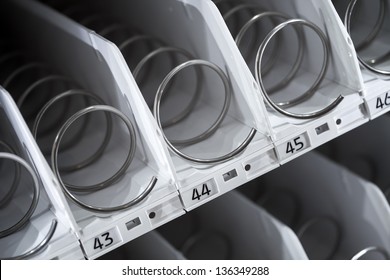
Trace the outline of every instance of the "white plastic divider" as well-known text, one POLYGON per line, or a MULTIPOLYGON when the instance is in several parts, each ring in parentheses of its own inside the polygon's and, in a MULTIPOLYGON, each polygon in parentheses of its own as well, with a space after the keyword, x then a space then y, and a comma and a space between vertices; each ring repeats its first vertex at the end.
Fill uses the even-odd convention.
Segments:
MULTIPOLYGON (((271 131, 279 158, 282 164, 364 123, 368 119, 363 108, 364 102, 362 97, 363 83, 354 49, 345 30, 330 1, 326 0, 318 1, 295 0, 284 2, 262 0, 248 0, 242 1, 226 0, 215 1, 226 19, 227 25, 231 26, 234 19, 243 25, 246 21, 239 17, 233 18, 234 11, 244 11, 241 15, 249 19, 257 13, 268 12, 275 12, 284 14, 289 18, 306 20, 318 26, 329 40, 329 56, 328 67, 323 80, 310 98, 286 109, 297 114, 307 114, 320 110, 332 103, 341 95, 343 99, 336 107, 327 114, 313 118, 302 119, 290 117, 277 112, 269 106, 267 114, 271 124, 271 131), (245 14, 245 5, 248 12, 245 14)), ((317 37, 304 30, 304 40, 300 43, 304 50, 304 57, 301 63, 302 73, 298 73, 286 92, 282 92, 285 99, 292 98, 311 86, 323 62, 323 49, 317 37)), ((287 29, 281 36, 281 44, 274 49, 282 48, 284 63, 273 65, 273 69, 269 75, 280 72, 281 76, 286 74, 286 70, 292 69, 297 57, 297 38, 293 28, 287 29)), ((261 21, 258 26, 254 25, 247 32, 253 40, 261 28, 261 21)), ((244 37, 248 41, 244 41, 239 45, 240 49, 253 42, 244 37)), ((270 29, 266 19, 263 26, 270 29)), ((277 16, 273 18, 277 24, 280 18, 277 16)), ((235 32, 240 29, 242 25, 237 25, 235 32)), ((235 38, 237 34, 232 34, 235 38)))
POLYGON ((188 259, 292 259, 308 259, 295 234, 287 227, 275 219, 265 211, 236 191, 232 191, 203 206, 161 227, 157 230, 164 237, 188 259), (177 228, 181 229, 179 232, 177 228))
MULTIPOLYGON (((218 157, 229 153, 241 145, 255 128, 255 135, 244 150, 223 161, 206 163, 202 162, 197 163, 183 158, 171 151, 170 154, 177 177, 179 190, 186 210, 190 210, 232 189, 279 166, 270 136, 269 125, 265 113, 265 108, 255 82, 231 38, 215 6, 210 1, 186 1, 178 0, 158 1, 154 0, 132 1, 115 0, 108 3, 104 1, 76 1, 77 5, 84 6, 84 13, 92 15, 100 15, 101 20, 109 18, 128 31, 137 30, 137 34, 149 36, 170 47, 178 48, 189 52, 193 57, 210 62, 219 67, 227 77, 232 90, 231 104, 223 121, 214 134, 199 143, 188 145, 181 150, 189 155, 206 159, 218 157)), ((220 95, 222 90, 217 74, 204 72, 204 91, 197 104, 183 126, 168 131, 173 138, 187 137, 189 133, 201 129, 215 117, 215 112, 219 112, 223 99, 220 95)), ((191 86, 186 86, 170 106, 167 111, 173 111, 183 106, 181 97, 188 95, 188 90, 191 86)), ((118 67, 122 68, 127 75, 131 73, 124 59, 117 59, 118 67)), ((194 79, 187 73, 179 77, 191 85, 194 79)), ((153 70, 160 71, 169 61, 165 63, 153 64, 153 70)), ((151 73, 152 84, 159 84, 163 80, 155 80, 151 73)), ((148 102, 148 96, 139 82, 144 97, 148 102)), ((89 21, 87 16, 84 21, 89 21)))
POLYGON ((185 259, 185 253, 189 258, 200 259, 214 258, 249 259, 307 259, 305 254, 296 237, 291 231, 241 195, 233 191, 198 209, 160 228, 134 240, 102 257, 104 259, 156 259, 160 260, 185 259), (227 220, 219 218, 223 214, 232 218, 227 220), (182 231, 174 230, 178 225, 182 231), (251 234, 252 227, 256 230, 251 234), (246 230, 248 226, 251 230, 246 230), (195 234, 188 237, 191 233, 195 234))
POLYGON ((374 120, 339 138, 326 145, 326 152, 330 157, 360 176, 378 185, 382 189, 390 204, 390 177, 389 173, 390 159, 390 149, 389 145, 390 141, 390 115, 384 115, 379 118, 374 120))
MULTIPOLYGON (((80 247, 75 229, 76 228, 69 217, 68 208, 63 194, 53 191, 54 187, 58 186, 58 182, 46 162, 35 142, 17 107, 9 93, 0 86, 0 111, 1 119, 0 128, 2 139, 12 146, 15 151, 17 156, 25 160, 36 174, 38 179, 40 193, 37 206, 31 217, 27 222, 26 225, 14 233, 0 239, 0 259, 4 259, 11 258, 22 255, 38 248, 37 253, 27 257, 30 259, 84 259, 84 255, 80 247), (48 244, 41 249, 39 245, 48 237, 48 244), (56 223, 53 236, 48 236, 56 223)), ((32 193, 26 195, 26 190, 16 186, 17 188, 10 203, 12 206, 2 207, 2 224, 9 223, 10 218, 13 215, 17 216, 23 209, 24 205, 30 205, 32 202, 32 193), (13 209, 14 212, 7 212, 7 209, 13 209)), ((23 178, 26 176, 21 176, 23 183, 30 183, 23 178)))
MULTIPOLYGON (((380 57, 383 53, 387 53, 387 65, 390 60, 388 59, 389 45, 389 41, 385 41, 390 37, 390 31, 388 27, 390 22, 389 16, 390 10, 390 1, 386 0, 368 1, 363 1, 359 0, 356 4, 355 8, 353 9, 350 27, 352 32, 351 38, 357 47, 365 40, 364 36, 371 39, 371 35, 374 35, 374 39, 373 43, 368 45, 368 55, 373 59, 380 57), (383 26, 379 27, 379 32, 375 32, 376 24, 382 22, 383 26), (384 17, 381 21, 380 16, 383 11, 384 17), (384 4, 382 8, 380 4, 384 4)), ((374 119, 390 111, 390 76, 379 75, 369 70, 362 65, 360 65, 364 83, 364 89, 363 94, 367 107, 370 118, 374 119)), ((332 1, 343 22, 346 23, 346 14, 349 3, 354 1, 346 0, 332 1)), ((389 65, 382 69, 389 71, 389 65)))
MULTIPOLYGON (((136 135, 136 146, 135 157, 123 177, 108 188, 77 197, 84 202, 103 207, 110 207, 126 203, 142 194, 153 177, 158 178, 154 188, 143 200, 131 207, 123 210, 103 213, 88 210, 77 205, 69 198, 67 202, 71 210, 69 214, 77 225, 76 229, 87 258, 96 258, 170 220, 185 213, 175 184, 176 180, 172 168, 168 152, 160 133, 132 77, 124 66, 123 59, 117 48, 110 42, 37 2, 20 0, 16 1, 4 1, 4 10, 10 16, 4 15, 18 34, 22 34, 19 39, 48 64, 76 82, 84 88, 100 97, 107 104, 121 111, 134 124, 136 135), (17 20, 23 17, 23 21, 17 20)), ((79 185, 88 184, 88 180, 105 175, 107 167, 120 165, 116 161, 127 152, 126 142, 130 140, 123 134, 128 132, 124 126, 118 126, 112 135, 109 149, 99 159, 99 164, 94 165, 94 174, 76 174, 74 179, 71 174, 65 178, 76 180, 79 185)), ((82 139, 83 149, 90 150, 88 143, 93 144, 99 135, 99 124, 92 118, 91 122, 95 129, 82 139)), ((62 191, 56 186, 56 191, 62 191)))
POLYGON ((388 259, 390 255, 390 208, 379 188, 372 183, 362 179, 341 166, 313 152, 306 155, 264 176, 251 187, 256 187, 261 194, 256 201, 274 215, 294 229, 298 236, 310 259, 351 259, 360 255, 361 258, 388 259), (368 254, 363 254, 366 249, 368 254))

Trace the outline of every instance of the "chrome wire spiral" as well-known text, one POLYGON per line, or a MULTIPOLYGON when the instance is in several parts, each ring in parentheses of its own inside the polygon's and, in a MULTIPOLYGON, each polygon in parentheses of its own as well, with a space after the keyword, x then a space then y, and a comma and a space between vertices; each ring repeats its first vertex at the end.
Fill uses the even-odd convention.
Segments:
MULTIPOLYGON (((382 30, 386 28, 385 25, 386 13, 390 12, 389 11, 389 6, 386 0, 376 0, 379 1, 379 12, 378 17, 374 25, 368 34, 361 42, 355 43, 355 48, 357 52, 357 56, 359 61, 362 66, 381 78, 386 79, 390 79, 390 70, 380 69, 377 65, 390 60, 390 49, 385 53, 369 59, 365 59, 359 54, 364 50, 371 46, 372 44, 377 38, 382 30)), ((347 9, 345 14, 344 23, 346 27, 349 34, 352 35, 351 32, 354 22, 354 14, 358 12, 358 5, 363 1, 354 0, 350 0, 348 4, 347 9)))
POLYGON ((352 257, 352 260, 358 260, 362 259, 366 256, 367 256, 371 253, 375 253, 382 256, 384 259, 385 260, 390 260, 390 254, 384 248, 375 246, 371 246, 373 247, 368 247, 362 250, 356 254, 352 257))
POLYGON ((186 119, 193 111, 200 98, 203 79, 199 67, 205 67, 215 72, 222 82, 224 89, 224 97, 223 106, 217 117, 210 126, 198 135, 184 140, 170 139, 163 133, 164 139, 171 151, 180 157, 189 161, 197 163, 212 164, 223 162, 229 160, 244 151, 256 134, 256 129, 252 128, 244 141, 230 152, 222 156, 210 158, 201 158, 190 155, 181 151, 180 149, 203 141, 213 135, 219 128, 227 115, 233 95, 230 80, 223 70, 217 65, 206 60, 200 59, 191 53, 184 49, 170 46, 158 39, 138 31, 133 31, 123 24, 119 23, 107 16, 94 12, 87 8, 77 3, 71 3, 55 1, 42 1, 46 4, 51 6, 70 18, 76 21, 82 25, 93 30, 100 35, 110 40, 117 45, 119 49, 122 53, 136 81, 140 87, 144 84, 150 81, 145 81, 148 68, 153 60, 163 56, 168 57, 172 66, 168 74, 161 81, 151 81, 154 82, 158 82, 158 88, 156 92, 147 93, 143 91, 145 99, 153 113, 158 125, 162 131, 167 128, 177 124, 186 119), (169 90, 176 81, 174 78, 182 71, 193 67, 195 74, 196 85, 194 88, 189 103, 178 113, 174 116, 166 120, 162 121, 160 115, 160 109, 161 105, 169 96, 169 90), (138 47, 148 53, 138 56, 129 51, 138 47), (146 97, 148 94, 152 96, 153 101, 149 103, 146 97), (184 58, 185 61, 181 63, 178 62, 179 58, 184 58))
POLYGON ((84 90, 66 76, 56 74, 45 64, 30 58, 27 54, 9 45, 7 48, 3 46, 0 52, 0 82, 13 96, 27 123, 32 123, 32 133, 36 139, 40 136, 54 133, 55 137, 53 143, 43 146, 42 150, 46 155, 51 154, 51 166, 65 194, 78 205, 83 208, 91 211, 103 213, 124 210, 137 204, 147 197, 157 183, 157 178, 153 176, 144 191, 134 199, 121 205, 110 207, 102 207, 88 204, 82 201, 72 193, 91 193, 108 187, 121 179, 129 167, 134 157, 136 149, 136 131, 131 121, 120 111, 113 107, 106 105, 100 97, 84 90), (112 116, 118 117, 125 125, 128 130, 128 135, 130 143, 130 147, 124 162, 114 174, 106 180, 86 186, 77 186, 63 181, 60 172, 69 173, 77 171, 87 167, 102 157, 105 153, 113 132, 112 116), (95 152, 91 155, 77 163, 69 166, 58 167, 58 153, 73 147, 84 133, 86 127, 91 120, 89 115, 94 112, 104 112, 106 128, 104 138, 95 152), (75 97, 81 98, 81 104, 84 108, 67 117, 70 101, 75 97), (82 124, 77 130, 72 137, 68 137, 67 141, 63 141, 65 134, 74 123, 84 117, 82 124), (57 112, 55 117, 47 113, 49 109, 60 102, 65 105, 57 112), (50 124, 42 129, 40 125, 44 115, 53 118, 50 124), (27 102, 33 99, 33 104, 27 102))
MULTIPOLYGON (((338 259, 340 247, 343 237, 343 230, 339 222, 333 217, 325 215, 322 215, 310 218, 305 218, 302 223, 302 208, 300 199, 292 192, 288 190, 273 190, 267 192, 258 199, 257 203, 294 230, 302 243, 310 258, 327 260, 334 259, 338 259), (315 248, 310 247, 314 239, 316 239, 318 244, 326 245, 326 249, 325 253, 315 248), (275 205, 278 207, 283 206, 283 209, 279 209, 275 209, 275 205), (318 238, 314 235, 321 234, 318 238), (322 240, 323 236, 327 240, 322 240), (283 210, 283 214, 279 211, 283 210), (287 209, 284 209, 287 204, 287 209)), ((371 253, 376 253, 382 256, 386 259, 390 259, 390 255, 385 248, 378 246, 373 246, 362 249, 351 258, 354 260, 361 259, 365 256, 371 253)))
POLYGON ((305 248, 310 258, 319 259, 332 259, 338 251, 341 238, 341 228, 336 220, 327 216, 320 216, 302 220, 302 204, 298 196, 294 193, 288 190, 274 190, 272 191, 268 191, 257 200, 258 204, 263 207, 281 221, 294 230, 305 248), (306 244, 306 240, 312 239, 313 233, 315 235, 325 229, 334 233, 336 240, 332 240, 331 244, 326 243, 327 247, 327 252, 321 252, 317 248, 311 249, 310 244, 306 244))
MULTIPOLYGON (((33 193, 30 206, 21 218, 12 225, 7 228, 0 231, 0 238, 5 238, 21 230, 27 226, 38 205, 40 194, 40 187, 38 177, 33 169, 24 159, 17 155, 15 149, 3 141, 0 141, 0 149, 5 152, 0 152, 0 165, 5 160, 14 162, 15 170, 12 174, 8 173, 7 175, 13 176, 12 185, 0 201, 0 211, 4 211, 4 210, 14 198, 15 193, 20 184, 21 174, 21 168, 24 168, 32 178, 32 185, 33 193)), ((58 223, 56 219, 53 219, 48 232, 41 242, 33 248, 22 254, 3 258, 7 260, 16 260, 30 258, 34 256, 45 249, 55 232, 58 223)))
POLYGON ((9 160, 15 163, 15 174, 7 174, 13 176, 12 184, 8 191, 4 197, 1 201, 0 209, 4 209, 12 200, 17 189, 20 184, 21 167, 25 168, 33 179, 33 194, 31 203, 28 209, 20 220, 8 228, 0 231, 0 238, 2 238, 12 234, 16 232, 22 228, 26 225, 33 214, 38 204, 40 194, 40 190, 37 176, 35 172, 31 167, 25 160, 20 157, 16 155, 15 151, 9 145, 2 141, 0 141, 1 148, 7 151, 5 152, 0 152, 0 158, 3 160, 9 160))
POLYGON ((329 66, 330 48, 328 39, 321 29, 313 23, 307 20, 298 18, 293 18, 283 13, 267 10, 258 5, 240 2, 236 0, 213 0, 220 11, 237 45, 240 49, 247 63, 254 63, 254 75, 260 87, 264 97, 272 108, 278 112, 289 117, 300 119, 309 119, 318 117, 327 113, 332 110, 343 100, 343 96, 339 96, 332 103, 321 109, 313 112, 305 113, 295 113, 288 110, 288 108, 304 102, 313 96, 320 86, 324 79, 329 66), (302 93, 298 97, 288 100, 280 102, 276 102, 271 99, 270 95, 285 88, 293 82, 302 66, 305 50, 303 27, 309 28, 317 35, 321 42, 324 54, 321 69, 316 79, 312 84, 309 89, 302 93), (295 32, 298 39, 298 52, 294 62, 290 70, 280 82, 273 86, 267 89, 264 83, 264 77, 268 76, 275 63, 275 59, 280 47, 280 32, 288 27, 292 27, 295 32), (240 48, 244 40, 244 36, 251 30, 257 33, 260 27, 256 24, 265 20, 269 19, 273 26, 264 38, 259 45, 254 44, 258 38, 251 38, 250 49, 245 51, 250 53, 250 57, 240 48), (276 41, 276 45, 271 51, 270 58, 265 61, 265 53, 270 43, 274 38, 276 41), (249 20, 244 18, 244 16, 249 17, 249 20))
MULTIPOLYGON (((1 199, 0 200, 0 209, 6 207, 12 199, 15 192, 20 182, 20 174, 21 170, 19 165, 15 163, 15 170, 11 186, 5 194, 3 194, 1 199)), ((15 150, 9 145, 3 141, 0 140, 0 151, 5 152, 11 154, 16 154, 15 150)), ((2 234, 0 231, 0 236, 2 236, 2 234)), ((0 164, 2 164, 2 162, 0 162, 0 164)), ((1 169, 1 165, 0 166, 1 169)))

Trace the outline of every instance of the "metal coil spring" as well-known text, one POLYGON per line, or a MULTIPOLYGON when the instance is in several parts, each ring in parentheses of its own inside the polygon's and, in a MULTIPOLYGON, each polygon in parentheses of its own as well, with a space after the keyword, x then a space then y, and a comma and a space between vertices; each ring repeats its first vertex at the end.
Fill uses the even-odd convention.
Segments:
MULTIPOLYGON (((385 27, 384 25, 385 19, 386 14, 389 10, 388 4, 386 0, 379 0, 379 13, 378 18, 366 38, 354 46, 357 52, 357 56, 359 61, 362 66, 370 71, 375 74, 388 80, 390 76, 390 71, 388 70, 378 68, 377 65, 381 63, 390 59, 390 51, 388 51, 384 54, 368 60, 362 58, 359 54, 361 51, 369 47, 375 40, 380 33, 385 27)), ((345 14, 344 23, 349 34, 351 34, 351 29, 353 22, 353 16, 357 9, 357 7, 360 1, 356 0, 351 0, 348 4, 347 9, 345 14)))
POLYGON ((362 258, 370 253, 374 253, 373 252, 383 256, 384 260, 390 260, 390 254, 384 248, 375 246, 371 246, 373 247, 368 247, 362 250, 356 254, 352 257, 352 260, 357 260, 364 259, 362 258))
MULTIPOLYGON (((20 175, 21 171, 20 167, 21 166, 16 163, 15 164, 15 171, 13 181, 11 186, 9 189, 3 196, 0 200, 0 209, 5 207, 9 204, 12 199, 15 192, 20 182, 20 175)), ((12 154, 16 154, 15 150, 9 145, 6 143, 0 140, 0 149, 4 150, 3 152, 9 153, 12 154)), ((2 232, 1 231, 0 236, 1 237, 2 236, 2 232)))
POLYGON ((130 31, 128 27, 111 19, 107 16, 97 13, 92 12, 88 9, 76 3, 71 4, 56 0, 43 2, 52 6, 65 15, 73 19, 83 25, 94 30, 98 34, 112 41, 118 46, 129 66, 138 85, 144 83, 145 77, 140 73, 147 68, 150 61, 162 55, 168 55, 172 63, 179 64, 172 68, 159 85, 155 94, 153 91, 153 103, 148 105, 152 110, 157 123, 161 130, 179 123, 188 117, 194 109, 201 94, 200 90, 203 79, 198 67, 205 67, 215 72, 222 81, 224 88, 224 100, 223 107, 216 119, 207 129, 198 135, 189 139, 181 140, 170 139, 163 133, 164 139, 171 151, 182 158, 197 163, 213 164, 226 161, 241 153, 250 144, 256 133, 256 129, 252 128, 248 135, 240 145, 230 152, 222 156, 211 158, 201 158, 192 156, 183 152, 178 148, 196 144, 212 136, 218 129, 225 118, 230 107, 232 96, 231 84, 229 79, 222 69, 215 64, 205 60, 196 58, 193 54, 183 49, 167 45, 156 38, 137 32, 130 31), (192 96, 188 105, 183 108, 177 115, 163 122, 160 117, 160 108, 161 104, 169 94, 169 90, 174 82, 174 77, 180 72, 191 67, 195 67, 196 85, 192 96), (128 49, 137 44, 143 44, 142 46, 147 48, 148 53, 141 57, 130 57, 125 54, 128 49), (177 63, 177 56, 183 57, 187 60, 182 63, 177 63), (115 34, 120 34, 121 39, 115 38, 115 34), (130 65, 130 61, 134 62, 134 65, 130 65))
MULTIPOLYGON (((10 160, 15 163, 15 171, 13 175, 12 185, 1 200, 0 205, 0 209, 4 209, 11 202, 16 191, 20 183, 21 167, 22 167, 28 172, 32 179, 33 183, 33 194, 30 206, 21 218, 15 223, 6 229, 0 231, 0 238, 4 238, 13 234, 21 230, 27 226, 38 204, 40 195, 40 189, 38 177, 35 172, 27 162, 16 154, 15 150, 11 146, 0 140, 0 147, 6 152, 0 152, 0 159, 10 160)), ((22 254, 6 258, 4 259, 10 260, 31 258, 46 248, 55 232, 57 224, 57 220, 54 218, 47 234, 40 243, 28 251, 22 254)))
MULTIPOLYGON (((72 192, 83 193, 88 193, 97 191, 108 187, 120 180, 127 170, 131 163, 134 157, 136 148, 136 134, 134 126, 127 116, 120 111, 113 107, 105 105, 101 98, 82 89, 68 78, 62 75, 54 74, 47 65, 30 59, 25 53, 8 46, 8 50, 3 46, 3 52, 0 52, 0 70, 11 68, 11 72, 1 73, 0 80, 5 89, 10 88, 14 85, 22 85, 22 89, 19 88, 18 94, 13 93, 12 89, 9 90, 13 96, 22 112, 22 108, 25 104, 28 97, 32 95, 34 91, 42 90, 44 86, 49 87, 49 83, 55 83, 66 88, 47 100, 40 100, 42 106, 35 112, 24 113, 26 121, 33 121, 32 129, 32 133, 37 140, 38 134, 39 126, 43 117, 51 107, 59 102, 69 102, 69 98, 78 96, 83 98, 86 107, 71 115, 71 117, 54 120, 54 124, 40 131, 40 135, 54 131, 56 136, 52 145, 42 152, 51 152, 51 164, 54 172, 65 194, 74 202, 81 207, 88 210, 102 213, 124 210, 137 204, 143 200, 152 190, 157 182, 157 178, 153 176, 145 189, 140 195, 128 202, 119 206, 107 207, 101 207, 88 204, 83 202, 75 196, 72 192), (86 186, 77 186, 64 182, 61 176, 60 172, 72 172, 86 167, 95 162, 102 157, 109 142, 112 135, 112 115, 118 117, 125 125, 129 133, 130 147, 125 160, 123 164, 114 175, 104 181, 86 186), (72 139, 65 143, 61 143, 67 130, 78 120, 84 116, 96 111, 103 112, 106 120, 106 132, 103 140, 96 152, 87 158, 73 165, 59 168, 58 163, 58 156, 60 145, 62 150, 72 147, 83 133, 85 127, 89 121, 88 115, 81 127, 72 139), (33 81, 24 80, 25 76, 34 77, 33 81), (39 78, 34 79, 37 73, 39 78)), ((40 96, 34 96, 35 100, 39 100, 40 96)), ((34 104, 29 104, 28 108, 34 104)))
MULTIPOLYGON (((337 258, 337 252, 341 244, 342 230, 336 220, 330 217, 318 217, 309 220, 302 225, 298 231, 297 235, 301 241, 305 236, 305 235, 309 236, 308 232, 316 228, 319 229, 323 228, 325 226, 331 228, 335 231, 338 238, 334 243, 325 259, 333 259, 337 258)), ((376 253, 382 256, 386 260, 390 260, 390 255, 386 249, 382 247, 378 246, 372 246, 363 249, 354 255, 351 259, 356 260, 362 259, 362 258, 370 253, 376 253)))
MULTIPOLYGON (((266 209, 270 209, 270 206, 275 204, 280 205, 281 199, 285 203, 287 198, 292 206, 292 209, 284 209, 291 215, 291 219, 285 224, 293 229, 302 243, 306 240, 310 240, 310 232, 320 232, 325 228, 332 230, 337 239, 330 246, 326 255, 320 256, 320 259, 328 259, 326 260, 337 258, 337 254, 341 244, 342 236, 342 228, 339 223, 335 218, 328 216, 320 216, 307 219, 302 223, 299 222, 302 212, 300 200, 293 192, 286 190, 274 190, 268 192, 257 201, 258 204, 266 209)), ((359 259, 371 252, 376 252, 382 255, 386 259, 390 259, 388 251, 379 246, 375 246, 371 247, 367 247, 356 254, 352 259, 359 259)), ((284 222, 286 217, 277 216, 277 218, 284 222)), ((305 248, 309 254, 311 251, 305 248)), ((313 252, 319 252, 316 248, 313 252)))
MULTIPOLYGON (((326 248, 330 251, 323 255, 314 257, 317 259, 332 259, 336 254, 339 247, 341 236, 341 229, 337 221, 331 217, 323 216, 307 219, 302 222, 302 212, 300 199, 298 198, 296 194, 288 190, 275 190, 271 191, 268 191, 257 200, 257 204, 258 204, 266 209, 277 218, 295 231, 300 241, 304 243, 307 238, 311 236, 311 231, 316 231, 316 229, 325 227, 332 230, 338 238, 331 244, 330 248, 326 248), (281 214, 273 211, 275 207, 280 207, 284 204, 283 208, 284 212, 281 214)), ((308 254, 311 254, 309 248, 305 248, 308 254)), ((317 253, 320 251, 316 250, 314 251, 317 253)), ((276 211, 280 211, 280 209, 276 209, 276 211)))
MULTIPOLYGON (((252 28, 256 31, 257 26, 255 24, 265 19, 270 19, 274 26, 265 37, 261 44, 257 46, 252 45, 250 51, 255 54, 254 69, 254 75, 262 91, 264 97, 272 108, 278 112, 289 117, 300 119, 309 119, 318 117, 327 113, 332 110, 343 100, 343 96, 340 96, 327 106, 317 111, 306 113, 294 113, 286 109, 301 103, 307 100, 314 95, 325 78, 329 63, 330 52, 330 48, 328 39, 321 29, 312 22, 302 19, 295 19, 283 13, 272 11, 268 11, 260 6, 252 4, 244 3, 233 0, 213 0, 219 9, 233 36, 238 47, 240 46, 243 41, 244 35, 252 28), (322 44, 324 54, 321 69, 316 79, 309 89, 296 98, 281 102, 274 102, 269 95, 288 86, 293 80, 301 67, 304 55, 305 47, 303 43, 304 37, 302 27, 310 28, 318 37, 322 44), (267 48, 273 39, 278 40, 279 33, 284 29, 289 26, 293 27, 298 39, 298 54, 291 69, 282 81, 266 90, 263 79, 269 73, 275 63, 275 57, 280 47, 277 43, 275 48, 271 50, 271 58, 264 63, 264 56, 267 48), (241 24, 240 17, 244 13, 250 15, 250 19, 241 24), (236 24, 227 24, 231 21, 236 24), (277 23, 280 19, 282 23, 277 23)), ((247 63, 249 64, 248 58, 246 58, 247 63)))
POLYGON ((26 212, 20 220, 13 225, 7 229, 0 231, 0 238, 2 238, 12 234, 16 232, 22 228, 26 225, 33 214, 38 204, 40 194, 40 190, 37 176, 35 172, 25 160, 16 155, 14 149, 3 141, 0 141, 0 146, 7 151, 5 152, 0 152, 0 159, 7 159, 13 161, 15 164, 15 172, 13 175, 14 178, 11 187, 3 199, 2 198, 1 208, 5 208, 9 204, 13 198, 15 192, 20 183, 21 167, 25 168, 33 179, 33 195, 32 199, 31 204, 26 212))

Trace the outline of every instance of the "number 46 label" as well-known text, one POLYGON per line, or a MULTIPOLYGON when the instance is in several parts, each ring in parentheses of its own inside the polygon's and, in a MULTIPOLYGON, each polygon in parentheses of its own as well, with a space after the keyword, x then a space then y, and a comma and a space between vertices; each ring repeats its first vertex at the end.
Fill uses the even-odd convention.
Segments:
POLYGON ((377 97, 377 98, 370 101, 369 100, 369 105, 371 113, 374 114, 378 113, 387 109, 390 109, 390 92, 387 92, 377 97))

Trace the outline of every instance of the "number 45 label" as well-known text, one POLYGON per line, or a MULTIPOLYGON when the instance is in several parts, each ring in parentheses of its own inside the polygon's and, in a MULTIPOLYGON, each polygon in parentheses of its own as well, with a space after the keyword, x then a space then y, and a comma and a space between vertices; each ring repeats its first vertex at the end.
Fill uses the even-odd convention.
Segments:
POLYGON ((294 155, 304 150, 309 147, 307 139, 305 134, 302 134, 298 136, 286 142, 285 142, 277 147, 281 159, 285 159, 294 155))

